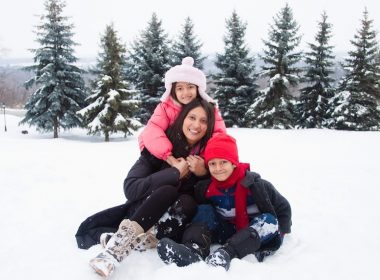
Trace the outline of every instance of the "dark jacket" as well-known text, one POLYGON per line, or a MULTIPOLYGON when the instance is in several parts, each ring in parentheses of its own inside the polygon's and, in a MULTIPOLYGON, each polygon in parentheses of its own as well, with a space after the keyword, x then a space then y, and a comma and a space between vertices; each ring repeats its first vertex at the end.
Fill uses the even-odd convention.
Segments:
POLYGON ((144 148, 139 158, 129 171, 127 176, 124 181, 124 193, 128 201, 140 204, 144 200, 156 189, 162 186, 167 185, 177 186, 180 183, 179 178, 180 173, 177 168, 171 167, 163 161, 158 159, 152 155, 144 148))
MULTIPOLYGON (((242 186, 249 188, 252 196, 253 201, 257 206, 261 213, 269 213, 273 215, 277 218, 279 222, 279 226, 281 233, 290 233, 292 224, 291 217, 291 208, 289 203, 286 198, 281 195, 275 188, 271 183, 261 178, 258 173, 247 171, 245 178, 241 182, 242 186)), ((197 183, 195 190, 195 195, 198 203, 211 203, 210 200, 206 198, 206 192, 211 180, 204 180, 197 183)))
POLYGON ((156 158, 144 148, 140 157, 132 167, 124 181, 124 191, 127 201, 127 203, 106 209, 91 216, 81 223, 75 236, 77 241, 78 247, 82 249, 87 249, 94 245, 99 244, 100 235, 105 232, 116 232, 121 221, 126 218, 130 218, 134 214, 137 209, 154 190, 165 185, 178 186, 178 193, 186 193, 194 196, 194 185, 198 181, 207 177, 197 177, 193 175, 179 181, 179 173, 178 169, 171 167, 165 162, 156 158))
POLYGON ((178 186, 178 192, 182 194, 184 193, 192 195, 194 194, 194 185, 200 180, 207 178, 210 176, 196 177, 194 174, 180 180, 179 179, 180 174, 177 168, 171 167, 165 162, 155 157, 145 149, 142 152, 140 157, 130 170, 124 182, 124 192, 128 201, 139 202, 143 201, 148 196, 157 188, 166 185, 178 186))
POLYGON ((123 219, 132 215, 134 208, 128 201, 127 203, 123 204, 110 208, 106 209, 91 216, 84 220, 80 225, 75 235, 76 240, 79 249, 88 249, 94 245, 99 244, 101 234, 107 232, 116 232, 120 223, 123 219))

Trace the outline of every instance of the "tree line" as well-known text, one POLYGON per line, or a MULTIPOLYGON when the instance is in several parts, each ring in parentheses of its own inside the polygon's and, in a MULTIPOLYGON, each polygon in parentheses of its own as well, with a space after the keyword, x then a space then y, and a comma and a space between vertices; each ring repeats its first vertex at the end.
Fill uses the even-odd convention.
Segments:
MULTIPOLYGON (((226 22, 226 31, 224 37, 224 50, 216 56, 215 64, 219 71, 207 77, 215 85, 208 91, 218 102, 223 117, 228 127, 269 128, 281 129, 298 128, 324 128, 348 130, 380 130, 380 56, 373 23, 365 8, 359 28, 351 41, 352 49, 343 63, 344 75, 338 82, 332 78, 334 60, 333 47, 328 43, 332 36, 332 26, 325 11, 321 15, 314 42, 309 43, 307 52, 302 52, 299 48, 300 41, 299 25, 294 18, 291 7, 287 4, 273 18, 261 57, 264 63, 261 69, 256 69, 255 60, 247 45, 245 35, 247 25, 234 10, 226 22), (260 91, 256 80, 261 77, 267 77, 267 86, 260 91), (303 85, 296 97, 291 92, 292 86, 303 85)), ((107 25, 101 37, 101 43, 96 65, 89 70, 94 78, 87 86, 83 79, 84 71, 75 66, 77 59, 74 55, 73 26, 62 13, 66 3, 62 0, 47 0, 45 4, 46 14, 42 16, 36 32, 40 47, 33 50, 35 64, 27 68, 35 74, 26 84, 37 88, 26 104, 26 116, 21 122, 36 126, 40 131, 54 131, 54 137, 58 137, 59 130, 79 126, 88 128, 89 134, 103 134, 107 142, 111 134, 119 131, 129 135, 147 122, 164 90, 163 78, 166 71, 187 56, 193 57, 197 68, 203 69, 204 56, 201 51, 202 44, 194 32, 194 25, 191 18, 187 18, 177 39, 171 42, 162 26, 162 22, 154 12, 146 27, 139 36, 128 48, 122 44, 113 24, 107 25)))

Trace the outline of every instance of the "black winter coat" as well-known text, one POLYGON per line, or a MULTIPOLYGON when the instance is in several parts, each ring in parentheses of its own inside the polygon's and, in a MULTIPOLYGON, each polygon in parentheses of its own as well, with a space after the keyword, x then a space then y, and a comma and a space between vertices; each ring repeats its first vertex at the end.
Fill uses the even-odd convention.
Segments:
POLYGON ((140 157, 130 170, 124 182, 124 192, 128 201, 136 202, 140 202, 139 204, 156 189, 165 185, 178 186, 178 192, 182 194, 184 193, 194 195, 194 186, 199 180, 207 178, 209 176, 198 177, 191 175, 179 181, 179 176, 180 174, 177 168, 171 167, 165 162, 155 157, 145 149, 144 149, 140 157))
MULTIPOLYGON (((279 222, 279 226, 281 233, 290 233, 292 224, 291 217, 291 208, 289 203, 286 198, 279 193, 271 183, 261 178, 259 174, 254 172, 248 171, 245 177, 241 182, 244 187, 249 188, 254 202, 257 206, 261 213, 269 213, 273 215, 277 218, 279 222)), ((195 189, 195 193, 196 199, 198 203, 211 203, 206 197, 206 192, 211 180, 204 180, 197 183, 195 189)))
POLYGON ((127 203, 106 209, 91 216, 84 220, 79 227, 75 236, 76 238, 78 247, 82 249, 87 249, 94 245, 99 244, 100 235, 105 232, 116 232, 121 221, 126 218, 130 218, 149 195, 156 189, 165 185, 178 186, 178 193, 184 193, 194 195, 194 186, 200 179, 204 179, 207 177, 197 177, 193 175, 179 181, 179 173, 178 169, 171 167, 165 162, 153 156, 144 148, 140 157, 132 167, 124 181, 124 191, 127 201, 127 203))

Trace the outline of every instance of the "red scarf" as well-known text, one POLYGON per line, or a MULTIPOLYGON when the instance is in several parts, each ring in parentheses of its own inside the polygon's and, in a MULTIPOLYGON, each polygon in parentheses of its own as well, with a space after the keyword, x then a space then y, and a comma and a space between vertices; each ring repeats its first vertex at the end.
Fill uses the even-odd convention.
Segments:
POLYGON ((230 177, 225 181, 221 182, 212 177, 212 181, 208 188, 206 193, 206 197, 209 197, 221 194, 220 190, 224 190, 229 189, 236 186, 235 195, 235 208, 236 210, 234 223, 235 223, 237 230, 247 227, 249 222, 247 211, 247 197, 249 193, 249 189, 241 185, 240 182, 245 176, 246 171, 251 169, 248 163, 240 163, 234 170, 230 177))

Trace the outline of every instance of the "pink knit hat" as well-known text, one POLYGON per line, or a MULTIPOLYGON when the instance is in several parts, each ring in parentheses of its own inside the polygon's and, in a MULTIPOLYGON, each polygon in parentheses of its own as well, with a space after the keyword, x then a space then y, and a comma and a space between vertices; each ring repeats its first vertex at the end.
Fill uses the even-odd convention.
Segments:
POLYGON ((206 76, 202 71, 197 68, 193 67, 194 61, 193 57, 184 57, 181 65, 177 65, 171 68, 166 72, 165 77, 165 87, 166 89, 160 100, 163 101, 167 100, 170 94, 172 86, 172 83, 177 82, 186 82, 197 85, 200 96, 206 101, 216 103, 210 96, 206 94, 206 76))

